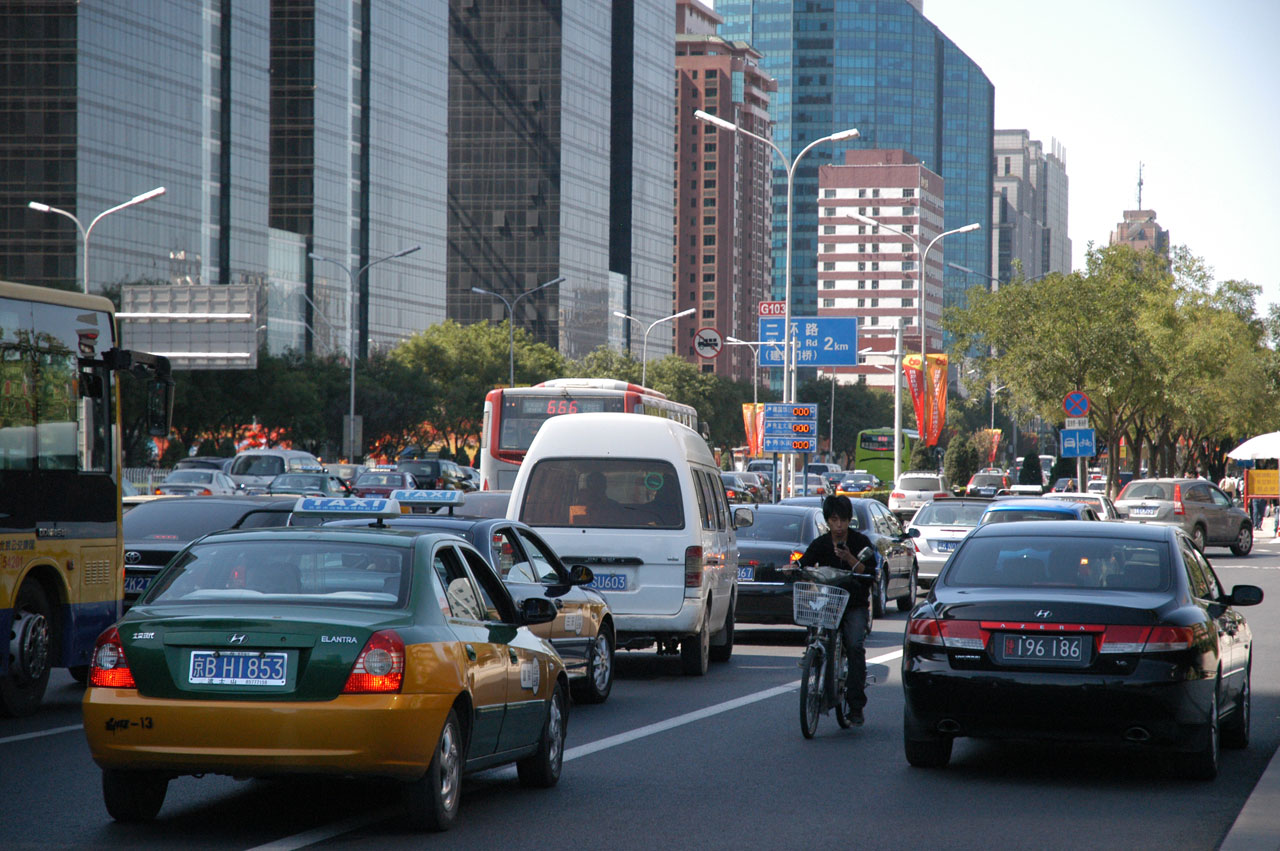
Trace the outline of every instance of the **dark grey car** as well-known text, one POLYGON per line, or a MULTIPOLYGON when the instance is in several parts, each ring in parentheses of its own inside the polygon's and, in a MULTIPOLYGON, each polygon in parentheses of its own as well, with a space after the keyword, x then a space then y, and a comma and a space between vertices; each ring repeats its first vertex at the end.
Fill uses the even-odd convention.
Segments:
POLYGON ((1208 480, 1194 478, 1132 480, 1119 495, 1115 502, 1116 507, 1129 521, 1178 526, 1189 536, 1201 552, 1208 546, 1229 547, 1236 556, 1248 555, 1253 545, 1253 527, 1246 512, 1233 504, 1230 498, 1208 480))

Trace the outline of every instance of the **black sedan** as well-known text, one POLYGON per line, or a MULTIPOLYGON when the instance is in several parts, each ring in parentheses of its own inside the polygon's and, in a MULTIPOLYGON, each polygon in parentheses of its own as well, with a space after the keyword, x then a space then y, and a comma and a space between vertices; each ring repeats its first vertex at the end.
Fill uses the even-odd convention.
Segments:
POLYGON ((955 737, 1091 741, 1172 751, 1186 777, 1209 780, 1218 773, 1219 746, 1243 748, 1249 741, 1251 631, 1236 607, 1260 603, 1263 590, 1243 584, 1226 593, 1209 563, 1182 531, 1171 526, 1069 521, 981 525, 967 536, 942 570, 929 595, 911 614, 904 643, 904 747, 909 764, 934 768, 948 763, 955 737))
MULTIPOLYGON (((737 530, 739 576, 735 621, 741 623, 789 624, 793 622, 791 586, 797 577, 792 567, 813 539, 828 531, 819 506, 784 504, 741 505, 754 513, 754 524, 737 530)), ((878 552, 877 581, 872 593, 873 614, 877 617, 885 615, 888 599, 895 599, 900 611, 908 611, 914 602, 917 576, 913 547, 897 522, 881 502, 870 499, 851 499, 854 511, 852 527, 868 537, 878 552)))

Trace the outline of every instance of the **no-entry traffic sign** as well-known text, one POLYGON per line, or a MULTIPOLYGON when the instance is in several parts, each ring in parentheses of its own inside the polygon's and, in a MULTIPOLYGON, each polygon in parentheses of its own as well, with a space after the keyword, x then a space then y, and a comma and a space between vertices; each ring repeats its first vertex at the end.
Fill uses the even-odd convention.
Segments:
POLYGON ((709 359, 717 357, 723 349, 723 338, 716 328, 705 327, 697 330, 694 340, 694 347, 697 354, 701 357, 709 359))

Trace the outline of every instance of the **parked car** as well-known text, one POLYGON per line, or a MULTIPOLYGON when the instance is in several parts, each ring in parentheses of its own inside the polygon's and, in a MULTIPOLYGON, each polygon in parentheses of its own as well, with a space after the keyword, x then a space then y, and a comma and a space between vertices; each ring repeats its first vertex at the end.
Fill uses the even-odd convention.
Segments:
POLYGON ((366 465, 347 463, 332 463, 327 465, 327 470, 343 479, 349 485, 353 486, 360 475, 370 468, 366 465))
MULTIPOLYGON (((556 553, 535 531, 523 523, 502 517, 491 519, 439 514, 406 516, 385 521, 389 528, 430 530, 454 533, 468 541, 500 575, 518 606, 531 595, 545 598, 554 605, 557 613, 554 621, 530 627, 534 634, 549 641, 563 659, 575 701, 600 704, 610 696, 614 675, 615 631, 613 616, 601 594, 587 587, 594 575, 585 567, 566 566, 556 553)), ((350 520, 327 523, 331 526, 360 524, 368 521, 350 520)), ((473 496, 469 494, 459 511, 464 510, 473 496)))
POLYGON ((1066 492, 1060 493, 1045 494, 1045 498, 1083 503, 1091 507, 1100 520, 1108 521, 1124 519, 1115 505, 1104 493, 1076 493, 1066 492))
POLYGON ((903 472, 889 495, 888 509, 901 519, 909 518, 916 510, 935 499, 952 498, 950 480, 944 475, 926 471, 903 472))
POLYGON ((97 639, 82 707, 90 754, 102 770, 102 794, 111 817, 123 822, 152 820, 161 808, 171 776, 224 774, 236 777, 351 776, 399 781, 411 821, 427 829, 446 830, 457 816, 463 774, 514 762, 523 785, 553 787, 561 773, 568 708, 568 684, 562 661, 552 646, 529 630, 558 616, 551 600, 533 595, 518 605, 482 554, 456 535, 421 529, 380 529, 365 527, 232 530, 195 541, 170 564, 134 608, 97 639))
POLYGON ((286 498, 255 496, 190 496, 157 499, 137 505, 125 514, 122 523, 125 569, 124 601, 126 609, 133 604, 165 565, 190 542, 207 534, 218 530, 287 525, 297 500, 293 497, 286 498))
POLYGON ((992 501, 988 498, 968 497, 960 497, 931 502, 920 508, 907 526, 907 534, 914 539, 918 569, 918 581, 922 584, 932 584, 943 566, 962 540, 979 522, 983 514, 992 501))
POLYGON ((1228 546, 1237 557, 1247 555, 1253 547, 1253 528, 1249 515, 1211 482, 1194 478, 1134 479, 1121 492, 1115 502, 1117 507, 1130 521, 1177 526, 1185 532, 1202 553, 1207 546, 1228 546))
POLYGON ((240 490, 235 482, 227 475, 217 470, 206 468, 185 468, 173 470, 154 490, 154 494, 164 496, 203 495, 234 495, 240 490))
POLYGON ((1089 505, 1075 501, 1056 500, 1037 497, 1027 498, 1010 497, 996 500, 989 504, 980 519, 979 525, 1020 522, 1031 520, 1085 520, 1096 521, 1100 519, 1089 505))
POLYGON ((755 502, 768 502, 773 499, 771 482, 767 474, 757 472, 741 471, 737 475, 743 480, 756 496, 755 502))
POLYGON ((322 472, 300 472, 296 473, 285 473, 274 478, 267 487, 267 493, 271 495, 293 494, 304 496, 346 497, 351 495, 351 489, 344 480, 332 473, 322 472))
POLYGON ((827 462, 811 462, 806 467, 805 472, 812 474, 823 475, 830 473, 833 474, 839 474, 843 472, 838 464, 827 462))
POLYGON ((825 496, 830 494, 825 478, 817 474, 803 474, 797 473, 791 479, 790 486, 787 490, 785 496, 789 497, 812 496, 825 496))
POLYGON ((1218 773, 1219 744, 1242 749, 1249 741, 1251 649, 1252 634, 1238 607, 1260 603, 1264 592, 1254 585, 1237 585, 1227 594, 1207 560, 1179 528, 1163 524, 1069 522, 985 524, 964 539, 907 625, 902 668, 904 695, 904 751, 909 764, 938 768, 948 763, 956 737, 1092 741, 1162 749, 1172 754, 1182 775, 1208 780, 1218 773))
POLYGON ((1000 472, 980 472, 973 475, 967 484, 965 492, 967 496, 993 497, 1009 489, 1011 481, 1007 474, 1000 472))

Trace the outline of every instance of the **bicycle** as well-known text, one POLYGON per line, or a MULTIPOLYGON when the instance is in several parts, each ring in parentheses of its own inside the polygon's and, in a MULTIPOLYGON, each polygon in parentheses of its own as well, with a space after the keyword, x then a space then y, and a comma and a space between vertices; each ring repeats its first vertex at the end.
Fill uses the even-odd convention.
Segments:
MULTIPOLYGON (((855 708, 849 704, 847 684, 850 668, 840 629, 840 625, 851 593, 844 586, 854 581, 871 579, 870 575, 829 567, 801 567, 802 575, 813 581, 798 581, 793 586, 793 621, 807 628, 806 649, 801 661, 800 716, 801 729, 805 738, 812 738, 816 733, 820 717, 834 708, 838 725, 845 730, 854 724, 855 708)), ((872 556, 864 550, 858 558, 868 564, 872 556)))

